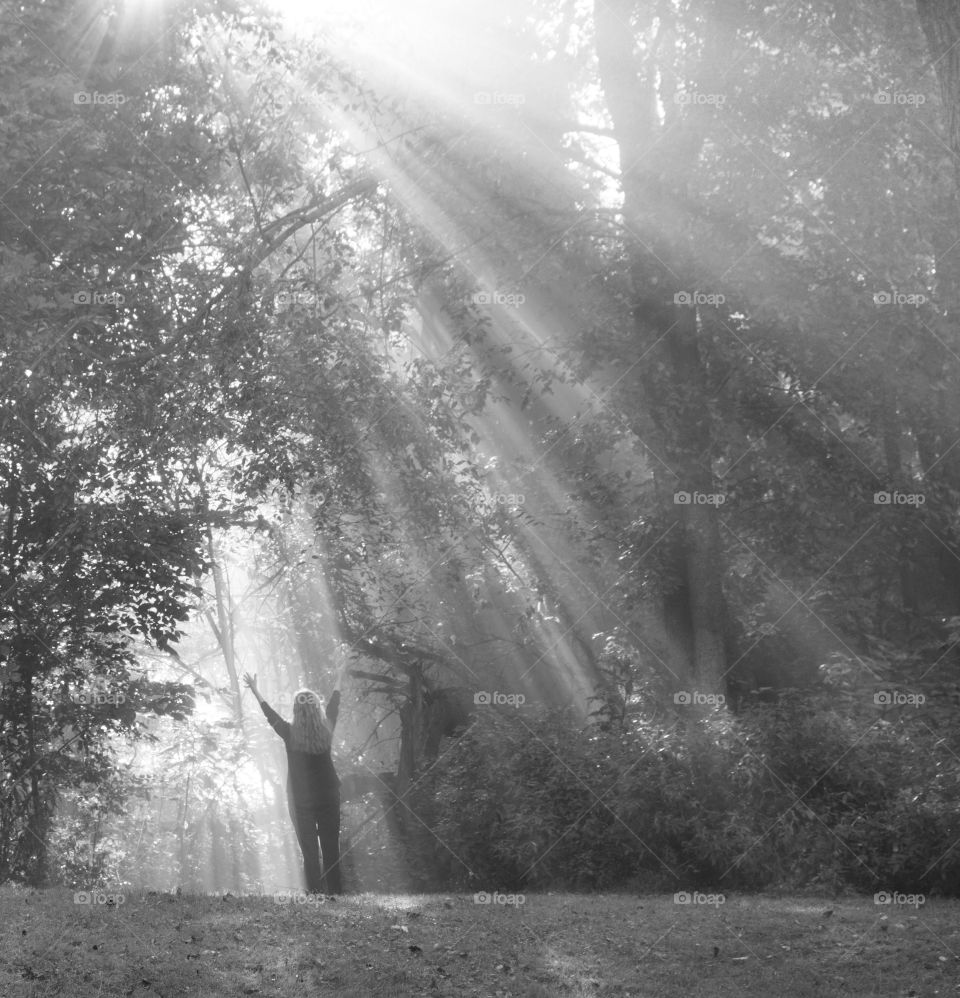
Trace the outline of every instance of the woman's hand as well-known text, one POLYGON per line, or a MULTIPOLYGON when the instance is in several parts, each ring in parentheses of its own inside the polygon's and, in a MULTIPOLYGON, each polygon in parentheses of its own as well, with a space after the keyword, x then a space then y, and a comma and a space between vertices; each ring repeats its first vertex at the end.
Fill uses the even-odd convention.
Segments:
POLYGON ((261 705, 264 703, 264 699, 259 692, 257 685, 256 673, 252 675, 248 672, 244 674, 244 681, 247 686, 252 692, 256 699, 261 705))
POLYGON ((334 690, 338 690, 340 689, 345 678, 346 678, 349 665, 349 661, 344 661, 337 673, 334 683, 334 690))

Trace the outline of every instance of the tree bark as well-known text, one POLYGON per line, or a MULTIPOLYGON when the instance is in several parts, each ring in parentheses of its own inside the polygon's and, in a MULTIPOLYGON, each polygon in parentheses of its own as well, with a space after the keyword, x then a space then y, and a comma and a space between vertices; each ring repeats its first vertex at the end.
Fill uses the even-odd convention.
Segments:
MULTIPOLYGON (((677 294, 696 290, 682 284, 683 219, 673 210, 665 172, 688 166, 699 153, 703 138, 698 128, 687 129, 681 148, 688 163, 663 162, 659 169, 650 157, 662 130, 657 111, 652 65, 642 77, 634 56, 633 0, 596 0, 594 11, 597 53, 601 83, 619 147, 625 225, 634 235, 629 241, 636 354, 644 368, 640 376, 644 396, 667 452, 658 456, 668 461, 679 493, 707 495, 716 491, 711 465, 713 435, 708 404, 709 387, 700 347, 697 308, 677 302, 677 294)), ((681 582, 676 592, 686 599, 686 615, 690 633, 688 675, 677 679, 703 693, 724 693, 726 668, 723 586, 724 562, 717 505, 692 502, 673 506, 682 531, 677 569, 681 582)), ((716 54, 718 33, 713 35, 713 47, 705 50, 704 66, 709 67, 716 54)), ((710 3, 708 12, 719 16, 719 9, 710 3)))
POLYGON ((208 528, 207 534, 208 550, 214 587, 217 619, 215 623, 208 611, 208 618, 224 658, 233 695, 233 706, 235 719, 242 725, 241 690, 235 652, 235 633, 232 602, 227 582, 220 559, 220 553, 215 543, 212 530, 208 528))
POLYGON ((949 146, 953 155, 958 190, 960 190, 960 3, 956 0, 917 0, 917 8, 921 27, 926 38, 941 93, 941 99, 945 110, 949 146))
POLYGON ((395 816, 396 826, 403 838, 410 832, 409 808, 405 798, 417 773, 422 739, 424 695, 424 685, 421 667, 417 666, 410 669, 409 675, 408 696, 400 711, 401 723, 401 735, 398 767, 395 790, 397 804, 395 816))
MULTIPOLYGON (((948 145, 953 157, 955 184, 949 204, 943 206, 954 220, 960 219, 958 200, 960 193, 960 3, 956 0, 917 0, 917 11, 939 85, 942 104, 944 111, 948 145)), ((943 245, 936 245, 938 295, 943 305, 952 313, 960 306, 960 256, 948 227, 943 245)))
POLYGON ((35 722, 35 706, 33 684, 33 669, 28 667, 25 674, 26 729, 28 742, 27 769, 30 789, 29 804, 25 829, 25 855, 28 859, 27 872, 28 883, 36 887, 45 886, 47 879, 47 817, 43 798, 35 722))

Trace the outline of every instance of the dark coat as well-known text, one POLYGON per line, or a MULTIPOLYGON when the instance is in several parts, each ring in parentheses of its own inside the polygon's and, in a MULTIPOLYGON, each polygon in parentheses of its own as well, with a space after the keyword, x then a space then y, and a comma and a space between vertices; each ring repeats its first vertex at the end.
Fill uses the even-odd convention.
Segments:
MULTIPOLYGON (((308 753, 291 748, 291 723, 282 718, 265 701, 260 705, 267 720, 284 742, 288 761, 288 774, 287 787, 293 807, 308 808, 327 805, 338 796, 340 782, 333 765, 330 751, 320 754, 308 753)), ((336 689, 329 698, 325 712, 331 732, 335 727, 339 710, 340 692, 336 689)))

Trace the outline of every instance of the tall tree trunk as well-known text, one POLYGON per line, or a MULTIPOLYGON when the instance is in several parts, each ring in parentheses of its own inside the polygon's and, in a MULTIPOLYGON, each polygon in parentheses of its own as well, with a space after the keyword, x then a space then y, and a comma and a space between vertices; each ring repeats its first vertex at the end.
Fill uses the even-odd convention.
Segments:
POLYGON ((419 768, 423 739, 424 688, 422 668, 419 664, 412 664, 409 673, 408 696, 400 711, 401 725, 400 749, 395 791, 397 806, 395 815, 397 826, 403 836, 410 833, 409 809, 405 799, 419 768))
MULTIPOLYGON (((901 445, 903 436, 898 387, 889 380, 881 380, 876 415, 882 442, 886 475, 885 488, 892 490, 898 488, 903 480, 904 470, 901 455, 901 445)), ((888 636, 901 624, 907 625, 906 615, 917 612, 918 600, 908 534, 901 526, 898 530, 897 569, 900 593, 900 621, 892 620, 884 589, 878 589, 877 618, 878 633, 888 636)), ((896 370, 899 360, 899 344, 902 338, 898 327, 893 323, 882 330, 886 338, 883 361, 889 369, 896 370)))
POLYGON ((960 192, 960 4, 955 0, 917 0, 917 7, 920 23, 926 39, 941 92, 941 98, 945 111, 949 146, 953 155, 956 185, 960 192))
POLYGON ((183 797, 180 803, 178 818, 178 852, 179 874, 179 884, 183 886, 188 880, 188 846, 187 833, 189 806, 189 799, 191 780, 191 776, 188 775, 183 797))
POLYGON ((208 618, 221 650, 228 673, 233 700, 235 718, 242 726, 241 692, 235 646, 235 632, 232 603, 227 579, 220 558, 220 554, 214 539, 212 529, 208 527, 207 533, 208 553, 214 585, 214 592, 216 607, 216 622, 208 611, 208 618))
POLYGON ((25 836, 25 854, 28 858, 27 879, 31 885, 39 887, 45 885, 47 878, 47 819, 43 796, 35 720, 35 703, 33 693, 33 672, 29 667, 25 673, 25 695, 27 747, 28 751, 26 762, 30 789, 25 836))
MULTIPOLYGON (((679 246, 684 242, 683 220, 670 212, 669 188, 662 171, 682 165, 667 161, 659 171, 650 156, 663 131, 657 113, 654 66, 642 78, 634 56, 633 0, 597 0, 594 7, 596 43, 601 83, 619 147, 624 219, 633 236, 629 243, 636 355, 643 367, 642 386, 653 419, 663 434, 667 453, 659 456, 669 463, 679 493, 707 495, 717 491, 711 469, 712 439, 708 380, 700 350, 697 308, 678 302, 678 294, 695 290, 682 284, 679 246)), ((676 593, 685 595, 691 654, 688 676, 676 678, 704 693, 724 692, 726 668, 723 586, 724 563, 717 505, 692 501, 675 508, 682 532, 677 570, 682 582, 676 593)), ((703 141, 695 130, 687 129, 683 143, 671 143, 671 152, 694 161, 703 141)))
MULTIPOLYGON (((960 2, 956 0, 917 0, 917 11, 939 85, 949 148, 952 154, 954 169, 954 191, 949 209, 951 219, 960 220, 960 77, 960 2)), ((960 447, 956 446, 956 392, 940 388, 914 420, 914 430, 925 475, 930 482, 939 480, 955 490, 960 482, 960 447)), ((952 325, 960 306, 960 254, 956 242, 957 233, 944 226, 935 240, 938 295, 940 303, 952 325)), ((947 586, 952 592, 955 607, 960 606, 960 573, 957 569, 957 552, 949 541, 942 541, 947 555, 941 562, 947 586)), ((952 354, 956 351, 956 342, 946 344, 952 354)), ((935 374, 934 382, 941 381, 935 374)))
MULTIPOLYGON (((953 219, 960 220, 957 200, 960 195, 960 2, 956 0, 917 0, 917 10, 939 84, 949 147, 954 165, 953 219)), ((931 406, 937 426, 949 437, 946 447, 940 448, 938 474, 954 488, 960 480, 960 452, 954 447, 957 416, 954 394, 939 390, 935 396, 939 404, 931 406)), ((955 313, 960 305, 960 266, 956 240, 958 233, 947 231, 938 237, 947 244, 937 246, 936 264, 941 305, 950 313, 955 313)), ((943 351, 943 345, 938 338, 928 346, 934 359, 943 351)), ((958 346, 955 342, 947 344, 947 349, 954 354, 958 346)), ((931 376, 938 381, 938 365, 931 376)))

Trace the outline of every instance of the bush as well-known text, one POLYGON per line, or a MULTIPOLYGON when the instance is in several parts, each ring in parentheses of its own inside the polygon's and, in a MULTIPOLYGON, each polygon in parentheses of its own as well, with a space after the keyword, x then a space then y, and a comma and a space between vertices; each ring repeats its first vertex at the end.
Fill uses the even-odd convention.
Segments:
POLYGON ((764 881, 763 847, 746 861, 757 834, 748 811, 740 805, 738 781, 708 744, 690 752, 680 734, 653 726, 627 733, 580 725, 565 711, 535 710, 510 715, 486 711, 418 786, 412 807, 431 830, 422 843, 436 858, 438 839, 444 847, 434 864, 439 882, 478 883, 506 890, 529 886, 608 887, 638 881, 666 886, 710 886, 732 869, 736 880, 756 886, 764 881))
POLYGON ((738 716, 723 713, 672 726, 635 716, 625 725, 579 724, 570 712, 553 710, 485 711, 418 784, 411 804, 428 829, 411 843, 422 867, 433 870, 435 885, 472 885, 486 889, 517 890, 525 887, 600 888, 629 885, 663 888, 759 889, 766 886, 877 889, 960 894, 960 848, 953 847, 960 832, 954 806, 960 784, 960 755, 943 749, 933 729, 912 716, 894 723, 878 721, 876 713, 828 694, 786 693, 777 703, 756 705, 738 716))

